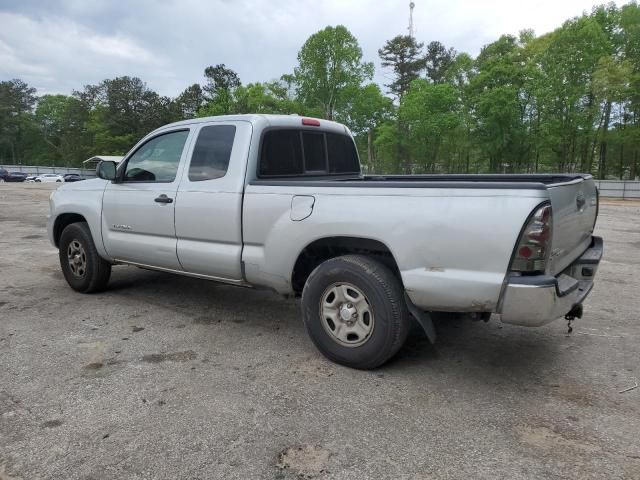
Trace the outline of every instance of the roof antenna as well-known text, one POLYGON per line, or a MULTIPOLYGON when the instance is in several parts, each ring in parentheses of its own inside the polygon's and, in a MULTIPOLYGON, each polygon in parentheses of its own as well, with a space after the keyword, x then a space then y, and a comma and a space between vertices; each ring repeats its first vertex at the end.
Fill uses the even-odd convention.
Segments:
POLYGON ((415 4, 412 0, 409 5, 410 9, 409 22, 409 28, 408 26, 409 35, 412 39, 414 36, 413 13, 414 8, 415 4))

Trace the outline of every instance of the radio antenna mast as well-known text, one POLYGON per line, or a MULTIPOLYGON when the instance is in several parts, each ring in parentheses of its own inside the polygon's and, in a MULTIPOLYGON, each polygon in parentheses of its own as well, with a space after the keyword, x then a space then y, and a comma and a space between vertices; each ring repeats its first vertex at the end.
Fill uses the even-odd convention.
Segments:
POLYGON ((409 28, 408 26, 409 35, 412 39, 414 36, 413 13, 414 8, 415 4, 412 0, 409 5, 410 9, 409 22, 409 28))

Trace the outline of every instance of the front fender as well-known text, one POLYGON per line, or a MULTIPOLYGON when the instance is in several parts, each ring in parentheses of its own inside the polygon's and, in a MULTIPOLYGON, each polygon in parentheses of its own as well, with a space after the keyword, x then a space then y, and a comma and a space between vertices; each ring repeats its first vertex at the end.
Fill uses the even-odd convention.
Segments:
POLYGON ((110 259, 103 245, 101 220, 102 210, 102 200, 107 181, 96 179, 64 185, 52 193, 50 197, 50 213, 47 220, 47 231, 50 242, 57 247, 55 240, 55 230, 56 224, 64 214, 73 214, 82 216, 89 226, 93 240, 99 255, 106 259, 110 259))

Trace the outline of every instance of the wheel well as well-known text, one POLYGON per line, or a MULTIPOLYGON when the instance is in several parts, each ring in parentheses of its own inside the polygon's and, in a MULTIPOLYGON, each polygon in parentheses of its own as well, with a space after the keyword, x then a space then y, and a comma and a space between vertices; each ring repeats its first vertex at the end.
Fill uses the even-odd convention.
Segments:
POLYGON ((291 281, 293 291, 297 294, 301 293, 308 277, 317 266, 328 259, 347 254, 359 254, 374 257, 386 265, 400 280, 400 273, 393 255, 386 245, 376 240, 356 237, 327 237, 313 242, 305 247, 296 260, 292 274, 291 281))
POLYGON ((58 246, 61 235, 63 230, 69 225, 73 223, 80 222, 86 222, 86 219, 82 215, 73 213, 65 213, 58 216, 55 221, 53 229, 53 233, 55 245, 58 246))

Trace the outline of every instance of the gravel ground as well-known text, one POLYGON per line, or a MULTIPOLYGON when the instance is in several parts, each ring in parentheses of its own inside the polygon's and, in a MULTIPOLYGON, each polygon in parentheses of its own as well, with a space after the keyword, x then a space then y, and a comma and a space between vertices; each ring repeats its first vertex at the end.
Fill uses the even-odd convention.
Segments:
POLYGON ((50 185, 0 184, 0 479, 209 479, 289 479, 300 478, 351 479, 640 478, 640 387, 620 394, 640 378, 640 279, 634 275, 640 265, 640 203, 613 202, 602 205, 597 232, 605 238, 606 251, 595 287, 571 336, 563 320, 537 329, 461 321, 441 324, 435 348, 416 334, 392 363, 372 372, 355 371, 332 364, 317 353, 304 333, 297 300, 285 300, 269 292, 236 288, 129 267, 115 267, 109 291, 94 296, 75 293, 67 286, 58 268, 57 251, 47 242, 45 225, 50 185))

